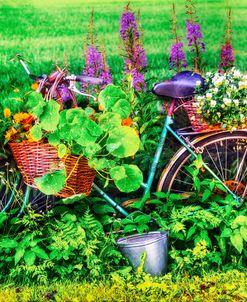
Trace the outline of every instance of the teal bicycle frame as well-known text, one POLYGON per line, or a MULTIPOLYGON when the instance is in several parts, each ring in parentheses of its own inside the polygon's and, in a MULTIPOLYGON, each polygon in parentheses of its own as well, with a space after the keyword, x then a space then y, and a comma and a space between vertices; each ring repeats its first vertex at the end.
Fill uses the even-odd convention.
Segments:
MULTIPOLYGON (((150 193, 154 178, 157 168, 164 146, 168 133, 168 132, 173 135, 177 141, 189 151, 194 159, 197 159, 197 154, 170 126, 173 122, 172 116, 175 108, 176 99, 173 99, 170 106, 166 117, 164 123, 159 143, 156 150, 152 163, 148 176, 147 182, 142 184, 144 191, 142 197, 145 204, 145 196, 150 193)), ((129 214, 125 209, 118 204, 108 195, 94 183, 93 187, 109 204, 123 215, 127 217, 129 214)), ((203 162, 202 165, 213 177, 215 179, 222 185, 225 189, 237 202, 241 202, 241 198, 232 192, 220 178, 208 167, 206 163, 203 162)))

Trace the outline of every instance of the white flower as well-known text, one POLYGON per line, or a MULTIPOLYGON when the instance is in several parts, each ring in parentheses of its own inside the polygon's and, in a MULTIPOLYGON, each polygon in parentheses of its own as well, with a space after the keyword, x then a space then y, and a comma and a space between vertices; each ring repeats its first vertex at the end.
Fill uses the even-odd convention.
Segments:
POLYGON ((233 101, 236 106, 239 106, 239 100, 235 99, 233 101))
POLYGON ((206 98, 207 100, 211 100, 212 98, 212 93, 206 93, 206 98))
POLYGON ((215 100, 211 100, 210 105, 212 106, 210 107, 215 107, 217 103, 215 100))
POLYGON ((231 102, 232 102, 231 99, 227 98, 223 98, 223 101, 226 106, 230 106, 231 102))
POLYGON ((235 69, 233 73, 233 78, 237 78, 241 77, 241 72, 240 71, 235 69))
POLYGON ((218 88, 216 86, 213 90, 213 93, 216 94, 218 93, 218 88))
POLYGON ((241 81, 238 83, 239 87, 239 89, 246 89, 247 87, 247 80, 245 81, 241 81))
POLYGON ((200 86, 201 85, 201 81, 196 81, 196 86, 200 86))
POLYGON ((206 75, 208 77, 209 77, 213 74, 211 72, 207 72, 206 75))

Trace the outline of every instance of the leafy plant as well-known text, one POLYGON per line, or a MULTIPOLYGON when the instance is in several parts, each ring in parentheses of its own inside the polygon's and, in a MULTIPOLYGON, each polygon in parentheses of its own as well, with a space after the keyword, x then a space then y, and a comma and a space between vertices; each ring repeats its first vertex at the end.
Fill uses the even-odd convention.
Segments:
POLYGON ((202 116, 205 121, 212 125, 219 124, 223 129, 226 128, 231 130, 235 130, 239 127, 246 127, 247 106, 246 108, 247 100, 247 77, 238 70, 232 68, 228 73, 207 73, 206 84, 207 82, 207 90, 203 93, 199 93, 196 97, 198 111, 202 116))
MULTIPOLYGON (((18 142, 28 141, 29 142, 47 142, 56 148, 60 158, 65 158, 70 154, 86 158, 90 167, 94 168, 105 181, 106 186, 112 179, 120 191, 126 192, 130 192, 139 188, 143 180, 141 171, 136 165, 124 163, 123 159, 132 156, 138 151, 140 144, 140 139, 134 128, 122 124, 123 120, 129 117, 131 110, 131 105, 128 97, 124 91, 119 87, 112 85, 108 85, 99 95, 99 105, 102 111, 97 113, 92 107, 66 109, 61 111, 58 103, 53 100, 46 102, 38 92, 32 92, 28 96, 24 106, 24 112, 15 114, 11 120, 11 126, 5 136, 7 140, 18 142)), ((66 180, 66 172, 63 168, 58 172, 51 171, 52 175, 45 175, 40 178, 36 178, 35 182, 39 189, 46 194, 54 194, 61 190, 66 180), (51 185, 51 182, 61 184, 60 187, 51 185)))

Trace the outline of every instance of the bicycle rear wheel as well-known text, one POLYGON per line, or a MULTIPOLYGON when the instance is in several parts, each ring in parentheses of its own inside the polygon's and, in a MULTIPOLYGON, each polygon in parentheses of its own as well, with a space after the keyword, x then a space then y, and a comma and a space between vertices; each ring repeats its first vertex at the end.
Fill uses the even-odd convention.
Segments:
POLYGON ((4 159, 6 158, 0 160, 0 212, 12 212, 16 214, 20 214, 27 209, 31 209, 39 213, 45 212, 53 207, 58 198, 53 196, 48 196, 40 192, 40 191, 27 186, 24 182, 22 178, 20 173, 16 167, 14 160, 12 158, 4 159))
MULTIPOLYGON (((232 192, 243 199, 247 197, 247 130, 240 130, 231 133, 229 132, 220 132, 206 135, 195 139, 192 143, 195 147, 200 147, 202 150, 202 156, 203 160, 210 168, 225 184, 232 192)), ((162 173, 158 185, 158 191, 162 191, 187 195, 192 193, 195 189, 192 177, 185 168, 193 162, 193 157, 185 148, 181 148, 171 160, 166 169, 162 173)), ((200 179, 213 178, 208 171, 202 169, 198 175, 200 179)))

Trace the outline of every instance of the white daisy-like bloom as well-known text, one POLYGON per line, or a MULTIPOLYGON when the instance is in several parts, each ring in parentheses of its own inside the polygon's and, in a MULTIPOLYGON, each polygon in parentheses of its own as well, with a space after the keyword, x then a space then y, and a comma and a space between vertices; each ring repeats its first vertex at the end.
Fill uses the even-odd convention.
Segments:
POLYGON ((211 100, 212 98, 212 93, 206 93, 206 98, 207 100, 211 100))
POLYGON ((247 87, 247 80, 245 81, 241 81, 238 83, 239 87, 239 89, 246 89, 247 87))
POLYGON ((233 72, 233 78, 237 78, 241 77, 241 72, 240 71, 235 69, 233 72))
POLYGON ((233 103, 237 106, 239 106, 239 100, 235 99, 234 98, 233 103))
POLYGON ((214 108, 216 106, 217 102, 215 100, 211 100, 210 105, 210 106, 214 108))
POLYGON ((230 105, 232 101, 231 99, 227 98, 223 98, 223 101, 226 106, 230 106, 230 105))

